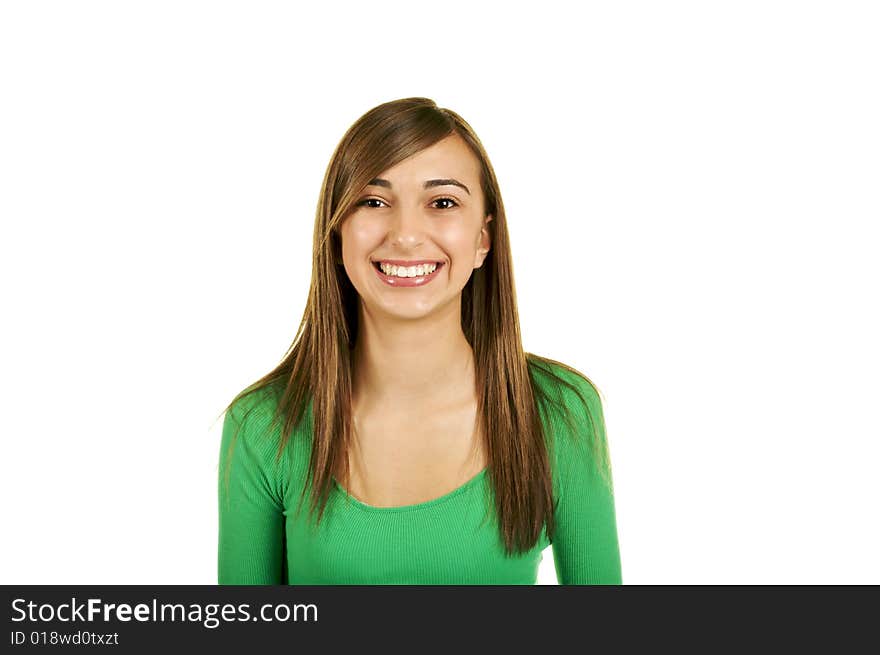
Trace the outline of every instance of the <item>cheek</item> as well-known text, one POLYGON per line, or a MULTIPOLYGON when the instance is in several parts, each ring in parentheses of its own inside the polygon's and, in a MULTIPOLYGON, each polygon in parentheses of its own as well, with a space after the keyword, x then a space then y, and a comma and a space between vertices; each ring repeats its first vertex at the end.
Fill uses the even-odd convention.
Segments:
POLYGON ((346 224, 340 232, 342 240, 342 249, 345 257, 358 258, 363 258, 366 254, 372 248, 376 238, 375 230, 370 228, 369 224, 363 222, 351 221, 346 224))
POLYGON ((460 253, 470 251, 471 255, 477 249, 481 234, 481 229, 478 227, 476 222, 471 223, 466 221, 458 220, 449 222, 447 225, 440 226, 437 233, 437 237, 450 252, 460 253))
POLYGON ((457 233, 454 239, 444 241, 444 245, 453 262, 459 265, 466 265, 472 263, 477 248, 476 241, 471 234, 465 234, 457 233))

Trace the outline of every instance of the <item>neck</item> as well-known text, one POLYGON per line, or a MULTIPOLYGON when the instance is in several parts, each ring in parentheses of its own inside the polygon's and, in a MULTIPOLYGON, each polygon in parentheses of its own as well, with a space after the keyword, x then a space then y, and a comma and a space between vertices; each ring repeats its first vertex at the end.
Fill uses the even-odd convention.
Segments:
POLYGON ((353 404, 366 407, 427 406, 445 403, 473 395, 474 383, 474 357, 472 349, 461 328, 460 307, 459 303, 450 303, 450 310, 441 315, 415 320, 372 316, 361 304, 357 339, 352 355, 353 367, 352 388, 353 404))

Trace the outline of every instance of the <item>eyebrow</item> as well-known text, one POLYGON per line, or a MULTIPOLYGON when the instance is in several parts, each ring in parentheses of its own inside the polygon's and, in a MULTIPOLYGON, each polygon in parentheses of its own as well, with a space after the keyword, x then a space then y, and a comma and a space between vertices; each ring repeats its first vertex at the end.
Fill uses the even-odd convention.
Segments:
MULTIPOLYGON (((470 192, 464 184, 457 180, 452 178, 446 179, 434 179, 425 181, 422 188, 426 189, 438 186, 452 185, 462 187, 470 196, 470 192)), ((390 188, 392 188, 391 182, 385 179, 379 178, 373 178, 368 184, 368 186, 380 186, 390 188)))

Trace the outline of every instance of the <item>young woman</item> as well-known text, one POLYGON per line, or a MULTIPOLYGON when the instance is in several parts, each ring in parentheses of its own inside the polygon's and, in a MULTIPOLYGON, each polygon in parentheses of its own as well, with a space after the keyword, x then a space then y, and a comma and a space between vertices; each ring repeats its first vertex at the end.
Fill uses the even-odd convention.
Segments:
POLYGON ((219 584, 534 584, 543 550, 551 543, 559 584, 618 584, 622 582, 609 454, 599 393, 586 376, 565 364, 524 352, 521 341, 506 220, 498 183, 486 152, 472 129, 459 115, 425 98, 409 98, 378 105, 356 121, 337 146, 324 177, 314 230, 313 271, 307 307, 293 343, 278 367, 239 393, 225 410, 219 482, 219 584))

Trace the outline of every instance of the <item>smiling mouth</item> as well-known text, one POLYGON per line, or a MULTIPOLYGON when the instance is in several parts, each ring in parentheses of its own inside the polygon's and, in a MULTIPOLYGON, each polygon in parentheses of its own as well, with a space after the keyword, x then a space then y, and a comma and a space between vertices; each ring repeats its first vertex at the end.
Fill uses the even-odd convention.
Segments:
MULTIPOLYGON (((375 269, 384 274, 384 273, 381 269, 379 261, 373 261, 372 263, 375 269)), ((444 264, 443 262, 434 262, 436 265, 435 271, 440 269, 444 264)))

